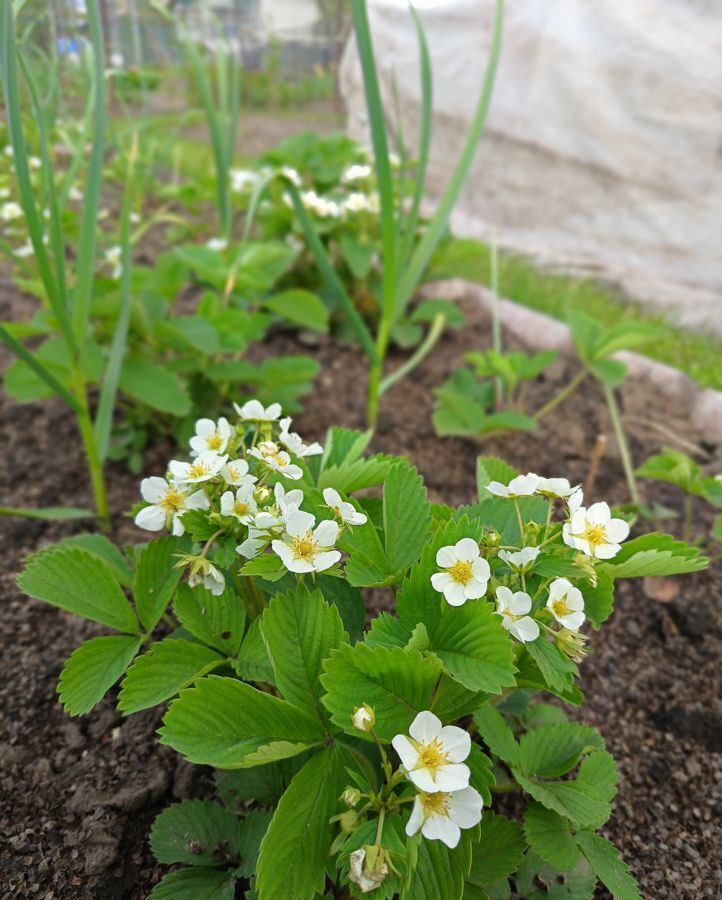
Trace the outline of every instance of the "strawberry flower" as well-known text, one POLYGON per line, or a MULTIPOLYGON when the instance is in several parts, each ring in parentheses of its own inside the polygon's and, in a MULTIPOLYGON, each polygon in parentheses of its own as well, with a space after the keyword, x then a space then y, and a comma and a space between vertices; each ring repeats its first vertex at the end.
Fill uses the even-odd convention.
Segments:
POLYGON ((471 747, 471 737, 465 730, 455 726, 443 726, 441 720, 430 711, 421 711, 409 726, 409 736, 398 734, 392 739, 392 745, 399 756, 409 778, 416 787, 425 792, 454 791, 468 787, 470 771, 464 760, 468 757, 471 747))
POLYGON ((443 570, 430 576, 433 588, 443 594, 447 602, 453 606, 461 606, 469 599, 477 599, 485 595, 490 575, 490 568, 488 562, 480 556, 480 550, 477 542, 470 538, 463 538, 455 544, 440 548, 436 555, 436 563, 443 570))
POLYGON ((338 537, 339 527, 334 520, 324 520, 314 528, 315 518, 312 514, 302 511, 295 507, 290 507, 286 519, 286 531, 282 539, 272 540, 272 549, 281 559, 288 570, 295 573, 323 572, 341 559, 341 553, 333 548, 338 537))
POLYGON ((181 517, 187 511, 193 509, 209 509, 209 499, 201 489, 192 493, 182 485, 170 484, 163 478, 155 476, 142 479, 140 490, 143 500, 150 504, 139 511, 134 520, 136 525, 148 531, 159 531, 166 527, 171 527, 173 535, 182 536, 185 532, 181 517))
POLYGON ((585 619, 584 608, 584 600, 580 590, 574 586, 566 578, 556 578, 549 587, 549 596, 546 604, 557 622, 570 631, 577 631, 582 625, 585 619))
POLYGON ((535 641, 539 637, 540 631, 538 623, 528 615, 531 609, 532 602, 530 596, 523 591, 513 592, 506 586, 499 586, 496 591, 497 608, 496 613, 502 617, 502 626, 519 641, 523 643, 535 641))
POLYGON ((571 513, 571 520, 563 525, 563 540, 569 546, 591 557, 605 560, 613 558, 621 548, 621 542, 625 540, 629 533, 629 525, 622 519, 612 518, 610 508, 606 502, 594 503, 588 508, 580 507, 571 513))
POLYGON ((412 836, 420 830, 423 836, 430 840, 440 840, 452 849, 458 845, 462 829, 472 828, 481 821, 483 802, 481 795, 472 787, 468 786, 463 789, 451 792, 438 791, 431 793, 421 792, 417 794, 411 815, 405 829, 407 835, 412 836))

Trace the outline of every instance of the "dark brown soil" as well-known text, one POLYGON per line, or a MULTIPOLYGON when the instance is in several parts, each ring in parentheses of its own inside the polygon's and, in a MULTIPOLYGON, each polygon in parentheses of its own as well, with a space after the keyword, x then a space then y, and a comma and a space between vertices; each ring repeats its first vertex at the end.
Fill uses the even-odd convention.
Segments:
MULTIPOLYGON (((207 789, 207 776, 156 744, 157 713, 121 719, 108 699, 82 721, 67 718, 54 693, 61 666, 80 640, 102 630, 21 596, 13 581, 25 554, 78 528, 29 520, 0 520, 4 563, 0 584, 3 608, 0 668, 0 782, 1 796, 0 896, 53 900, 145 898, 160 875, 144 839, 154 815, 175 797, 192 796, 207 789)), ((651 599, 638 583, 622 585, 613 619, 591 642, 593 652, 581 671, 587 703, 578 716, 600 728, 620 765, 621 781, 613 819, 606 833, 620 847, 649 900, 701 900, 720 896, 722 861, 719 821, 722 813, 722 706, 721 701, 722 601, 719 564, 710 572, 679 579, 679 596, 668 604, 651 599)), ((597 435, 609 436, 593 495, 617 502, 627 500, 622 473, 602 399, 592 385, 572 398, 536 432, 478 445, 470 440, 436 438, 431 427, 432 389, 461 363, 465 350, 487 346, 488 326, 479 310, 468 309, 470 328, 446 336, 423 366, 384 397, 374 449, 409 455, 425 476, 432 499, 456 504, 474 501, 477 452, 499 454, 524 470, 584 480, 597 435)), ((20 407, 4 398, 0 407, 2 505, 90 505, 83 461, 72 418, 56 402, 20 407)), ((362 426, 365 382, 361 351, 325 340, 311 349, 324 365, 315 396, 296 424, 307 439, 321 439, 330 424, 362 426)), ((631 424, 642 415, 694 441, 683 413, 646 383, 633 383, 623 390, 622 402, 631 424)), ((109 469, 116 538, 125 542, 140 538, 124 513, 137 496, 138 479, 117 466, 109 469)), ((531 409, 541 404, 567 375, 567 363, 561 362, 529 392, 531 409)), ((660 448, 659 436, 633 428, 631 446, 637 461, 660 448)), ((262 353, 309 351, 292 336, 277 336, 262 353)), ((19 299, 8 284, 0 286, 0 318, 4 319, 19 299)), ((168 451, 159 448, 147 461, 147 473, 161 473, 168 451)), ((675 505, 675 494, 649 488, 649 497, 675 505)), ((705 512, 695 510, 699 526, 705 525, 705 512)))

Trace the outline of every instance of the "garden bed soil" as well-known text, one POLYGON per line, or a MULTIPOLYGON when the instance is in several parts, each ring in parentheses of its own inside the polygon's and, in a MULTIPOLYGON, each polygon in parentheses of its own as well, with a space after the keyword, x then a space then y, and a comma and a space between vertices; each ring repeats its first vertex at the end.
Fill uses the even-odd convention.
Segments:
MULTIPOLYGON (((0 519, 4 563, 0 586, 3 604, 0 667, 0 830, 0 897, 54 900, 145 898, 161 875, 145 840, 154 815, 176 798, 209 795, 212 789, 208 771, 185 764, 172 750, 157 745, 158 711, 123 719, 109 697, 84 719, 67 718, 56 698, 56 683, 64 661, 82 640, 103 630, 22 596, 14 581, 26 554, 82 527, 78 525, 0 519)), ((583 663, 581 684, 588 703, 572 715, 599 728, 620 765, 620 785, 612 820, 605 832, 623 852, 647 900, 709 900, 721 896, 722 872, 722 707, 721 702, 722 594, 719 563, 711 571, 679 579, 677 596, 670 600, 657 585, 621 584, 613 620, 591 638, 592 655, 583 663)), ((462 361, 464 352, 488 346, 488 323, 480 310, 466 303, 469 328, 446 334, 425 363, 384 397, 373 449, 410 456, 425 477, 432 500, 460 504, 475 499, 475 456, 480 452, 500 455, 522 469, 584 481, 597 437, 606 434, 607 447, 591 499, 626 501, 625 482, 601 395, 591 382, 562 406, 537 431, 479 444, 467 439, 437 439, 431 426, 432 390, 462 361)), ((2 505, 90 505, 84 461, 72 418, 56 401, 20 407, 4 396, 0 403, 2 505)), ((296 424, 306 439, 322 439, 329 425, 363 426, 365 364, 360 351, 325 338, 310 348, 291 335, 275 335, 261 353, 312 352, 323 365, 315 393, 296 424)), ((629 424, 633 455, 639 462, 666 442, 639 421, 651 419, 694 443, 684 409, 676 409, 648 383, 632 382, 622 390, 622 405, 629 424)), ((115 538, 124 543, 143 539, 125 512, 138 497, 138 478, 114 463, 108 470, 115 538)), ((559 361, 529 392, 530 408, 537 408, 569 376, 569 362, 559 361)), ((149 453, 144 471, 161 475, 172 447, 149 453)), ((20 300, 9 283, 0 286, 0 319, 20 300)), ((673 506, 679 503, 673 492, 649 485, 647 495, 673 506)), ((698 528, 709 524, 702 508, 694 510, 698 528)), ((699 447, 712 458, 719 448, 699 447)))

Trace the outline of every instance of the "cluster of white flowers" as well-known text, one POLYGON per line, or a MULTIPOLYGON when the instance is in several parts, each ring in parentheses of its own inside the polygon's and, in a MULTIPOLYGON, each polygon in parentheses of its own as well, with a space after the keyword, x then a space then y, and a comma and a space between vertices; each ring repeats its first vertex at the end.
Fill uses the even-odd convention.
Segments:
MULTIPOLYGON (((567 578, 557 578, 541 588, 547 591, 540 603, 526 591, 525 576, 532 571, 541 550, 541 545, 499 549, 498 556, 510 573, 494 572, 494 578, 511 582, 496 584, 494 594, 497 614, 501 617, 503 627, 519 641, 524 643, 536 641, 541 632, 537 615, 560 624, 565 632, 577 632, 585 620, 583 594, 567 578), (519 591, 515 589, 517 580, 521 582, 519 591)), ((543 497, 552 503, 556 500, 564 501, 567 515, 561 531, 562 540, 568 546, 592 558, 606 560, 616 556, 629 533, 629 526, 624 520, 613 518, 609 506, 603 502, 584 507, 582 489, 563 478, 544 478, 533 473, 514 477, 507 485, 493 481, 486 487, 492 494, 512 501, 531 496, 543 497)), ((454 545, 442 547, 437 552, 436 563, 440 570, 431 576, 431 584, 453 607, 462 605, 467 601, 486 596, 492 576, 490 564, 481 554, 481 545, 471 538, 463 538, 454 545)))
MULTIPOLYGON (((190 442, 190 460, 170 460, 166 477, 152 476, 142 480, 141 495, 146 504, 135 516, 136 525, 153 532, 168 528, 178 537, 186 533, 182 517, 190 510, 208 511, 210 520, 219 524, 218 534, 227 534, 239 539, 235 551, 245 559, 253 559, 269 547, 291 573, 325 572, 342 558, 335 546, 343 528, 366 523, 367 517, 330 486, 323 491, 324 503, 334 517, 317 522, 315 515, 301 509, 305 495, 301 489, 286 490, 284 480, 295 481, 303 478, 303 459, 323 453, 323 447, 317 443, 306 444, 297 432, 291 431, 291 417, 282 418, 281 406, 275 403, 265 408, 258 400, 251 400, 241 406, 233 404, 240 420, 235 427, 223 416, 216 421, 205 418, 199 419, 190 442)), ((189 556, 184 560, 190 571, 189 584, 202 584, 214 594, 220 595, 226 587, 224 577, 206 557, 212 539, 200 556, 189 556)))
POLYGON ((470 770, 465 762, 471 750, 471 739, 468 732, 456 726, 443 726, 441 720, 430 711, 421 711, 409 727, 409 735, 397 734, 391 742, 398 755, 407 776, 418 790, 412 812, 406 827, 406 833, 410 836, 420 831, 427 839, 440 840, 450 848, 457 847, 462 829, 472 828, 481 821, 483 801, 479 793, 469 784, 470 770))

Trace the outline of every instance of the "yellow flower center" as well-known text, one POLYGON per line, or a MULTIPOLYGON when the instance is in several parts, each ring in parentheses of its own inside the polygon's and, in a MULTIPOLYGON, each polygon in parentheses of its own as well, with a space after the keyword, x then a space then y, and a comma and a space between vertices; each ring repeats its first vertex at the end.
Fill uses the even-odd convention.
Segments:
POLYGON ((236 500, 234 504, 234 513, 239 516, 243 516, 248 514, 250 507, 248 503, 242 501, 236 500))
POLYGON ((468 561, 458 561, 453 566, 448 569, 448 573, 454 581, 463 585, 467 585, 471 581, 473 576, 472 569, 472 563, 468 561))
POLYGON ((566 594, 564 596, 552 602, 552 608, 555 614, 560 617, 564 616, 572 612, 569 608, 566 603, 566 594))
POLYGON ((592 524, 587 524, 582 536, 591 546, 599 546, 607 543, 607 538, 604 526, 592 524))
POLYGON ((448 755, 444 750, 441 744, 435 739, 428 744, 419 747, 419 755, 417 768, 425 768, 430 770, 434 770, 446 764, 448 760, 448 755))
POLYGON ((307 531, 305 535, 295 537, 291 540, 290 545, 296 560, 301 559, 311 564, 314 558, 317 553, 319 548, 314 539, 311 531, 307 531))
POLYGON ((210 474, 210 466, 204 461, 199 460, 192 464, 189 469, 189 477, 194 478, 200 478, 210 474))
POLYGON ((448 806, 449 794, 445 792, 427 793, 420 792, 419 795, 422 805, 425 819, 432 815, 438 815, 449 816, 448 806))
POLYGON ((209 449, 216 451, 220 450, 223 444, 223 440, 219 433, 215 432, 212 436, 208 438, 207 444, 209 449))
POLYGON ((184 493, 173 488, 170 488, 166 493, 160 503, 160 506, 169 513, 174 513, 180 510, 184 507, 185 497, 184 493))

